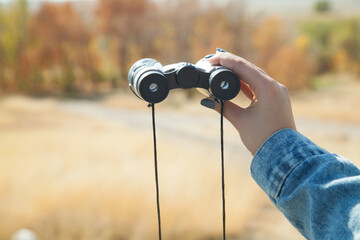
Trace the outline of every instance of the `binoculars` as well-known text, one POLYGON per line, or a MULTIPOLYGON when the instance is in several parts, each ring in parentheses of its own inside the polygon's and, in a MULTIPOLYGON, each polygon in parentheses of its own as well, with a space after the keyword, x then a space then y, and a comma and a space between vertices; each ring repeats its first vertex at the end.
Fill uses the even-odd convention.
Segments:
POLYGON ((197 88, 201 88, 207 90, 208 95, 222 101, 233 99, 240 92, 240 81, 237 75, 230 70, 222 66, 213 66, 204 58, 198 61, 195 65, 190 63, 182 62, 163 66, 156 60, 149 58, 145 58, 136 62, 130 69, 128 75, 128 79, 130 88, 137 97, 152 104, 162 102, 168 95, 170 90, 180 88, 184 89, 197 88))

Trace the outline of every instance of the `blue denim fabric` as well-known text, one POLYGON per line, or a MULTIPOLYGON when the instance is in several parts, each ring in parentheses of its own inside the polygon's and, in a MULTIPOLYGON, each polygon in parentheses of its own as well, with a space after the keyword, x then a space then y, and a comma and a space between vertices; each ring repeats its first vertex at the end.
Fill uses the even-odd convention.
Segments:
POLYGON ((352 163, 343 157, 327 152, 296 131, 289 129, 282 129, 271 136, 265 141, 256 154, 251 165, 251 174, 260 187, 267 193, 271 200, 306 239, 323 240, 331 239, 338 240, 354 239, 360 240, 360 170, 352 163))

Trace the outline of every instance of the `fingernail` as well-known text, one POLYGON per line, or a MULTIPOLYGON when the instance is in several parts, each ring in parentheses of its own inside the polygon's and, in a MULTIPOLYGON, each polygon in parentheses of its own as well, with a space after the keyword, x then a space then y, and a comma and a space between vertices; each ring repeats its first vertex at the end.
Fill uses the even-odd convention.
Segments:
POLYGON ((208 108, 213 109, 215 108, 215 103, 212 99, 206 98, 201 100, 201 105, 208 108))
POLYGON ((223 53, 228 52, 226 51, 221 48, 216 48, 217 52, 222 52, 223 53))
POLYGON ((215 54, 210 54, 204 57, 205 59, 209 59, 213 57, 215 54))

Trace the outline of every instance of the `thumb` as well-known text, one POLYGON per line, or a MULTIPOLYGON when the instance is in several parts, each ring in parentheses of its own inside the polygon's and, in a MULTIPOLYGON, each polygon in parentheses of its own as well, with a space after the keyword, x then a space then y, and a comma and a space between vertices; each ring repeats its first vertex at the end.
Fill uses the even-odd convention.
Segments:
MULTIPOLYGON (((239 124, 241 120, 242 115, 245 110, 241 107, 229 101, 225 101, 223 104, 223 112, 224 116, 236 129, 239 124)), ((206 98, 201 100, 201 105, 208 108, 216 110, 219 114, 221 111, 221 104, 212 98, 206 98)))

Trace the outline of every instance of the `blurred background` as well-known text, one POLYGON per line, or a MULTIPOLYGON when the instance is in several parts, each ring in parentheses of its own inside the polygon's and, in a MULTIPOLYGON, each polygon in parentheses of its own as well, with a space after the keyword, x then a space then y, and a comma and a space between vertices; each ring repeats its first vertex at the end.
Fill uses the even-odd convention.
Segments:
MULTIPOLYGON (((329 151, 343 155, 360 165, 360 1, 356 0, 213 0, 86 0, 82 1, 0 0, 0 239, 20 239, 21 233, 31 239, 91 240, 95 239, 124 240, 157 239, 157 226, 150 110, 128 90, 127 71, 135 61, 145 57, 155 58, 165 65, 182 61, 195 62, 220 47, 252 61, 290 89, 298 130, 329 151)), ((160 194, 164 239, 212 240, 221 239, 221 180, 218 114, 200 106, 201 95, 193 90, 172 91, 168 98, 157 106, 160 194)), ((252 157, 244 147, 232 126, 225 122, 227 229, 229 239, 260 239, 267 240, 304 239, 272 204, 250 177, 249 168, 252 157)), ((249 103, 241 93, 235 101, 246 108, 249 103)))

